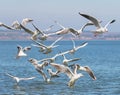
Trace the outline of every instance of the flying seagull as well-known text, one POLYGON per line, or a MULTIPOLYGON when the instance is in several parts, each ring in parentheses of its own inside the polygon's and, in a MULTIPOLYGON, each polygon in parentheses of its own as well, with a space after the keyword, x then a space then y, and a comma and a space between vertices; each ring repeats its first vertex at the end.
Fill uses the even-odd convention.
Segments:
MULTIPOLYGON (((40 46, 36 46, 41 48, 42 47, 43 47, 42 50, 43 48, 45 52, 44 53, 44 54, 48 54, 48 53, 52 52, 52 49, 59 46, 60 45, 55 45, 58 41, 62 39, 64 37, 61 37, 59 38, 52 43, 52 44, 48 46, 41 43, 37 41, 34 40, 32 40, 40 46)), ((34 44, 34 46, 35 46, 35 45, 34 44)))
POLYGON ((50 65, 56 68, 60 73, 64 73, 69 77, 70 81, 68 83, 69 88, 70 87, 74 86, 74 85, 76 81, 77 80, 83 76, 83 74, 81 73, 77 73, 77 67, 76 65, 74 71, 73 71, 68 67, 67 66, 55 63, 50 63, 50 65))
POLYGON ((34 77, 22 78, 15 76, 12 75, 8 73, 4 73, 7 75, 12 78, 17 82, 15 83, 18 83, 23 80, 30 80, 35 78, 37 77, 34 77))
POLYGON ((22 46, 18 45, 17 47, 18 51, 16 56, 17 60, 19 57, 27 56, 28 55, 24 52, 30 50, 32 48, 29 46, 27 46, 23 48, 22 46))
POLYGON ((110 21, 103 27, 100 25, 100 21, 94 17, 87 14, 83 14, 79 12, 79 14, 92 22, 93 22, 93 23, 96 27, 97 29, 93 31, 92 31, 95 35, 93 36, 96 36, 100 34, 108 32, 108 28, 107 30, 108 25, 114 23, 115 21, 115 19, 114 19, 110 21))
POLYGON ((62 25, 56 21, 54 22, 59 25, 62 29, 56 32, 56 35, 61 35, 70 33, 74 36, 80 36, 80 35, 83 31, 83 29, 87 26, 92 24, 88 23, 87 23, 84 25, 78 30, 77 30, 73 28, 66 28, 62 25))

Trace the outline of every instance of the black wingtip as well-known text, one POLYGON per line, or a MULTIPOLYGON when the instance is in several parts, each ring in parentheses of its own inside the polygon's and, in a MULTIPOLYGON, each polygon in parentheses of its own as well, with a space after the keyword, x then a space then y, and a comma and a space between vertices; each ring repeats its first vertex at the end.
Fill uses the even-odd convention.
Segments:
POLYGON ((116 21, 116 20, 115 19, 110 22, 113 23, 116 21))

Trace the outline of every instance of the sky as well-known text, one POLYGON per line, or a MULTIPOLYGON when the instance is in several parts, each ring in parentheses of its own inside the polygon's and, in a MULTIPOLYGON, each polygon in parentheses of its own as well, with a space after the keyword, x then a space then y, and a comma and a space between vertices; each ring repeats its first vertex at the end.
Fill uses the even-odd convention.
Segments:
POLYGON ((20 22, 21 22, 23 18, 32 18, 37 26, 42 29, 46 29, 48 27, 53 24, 55 24, 54 22, 55 20, 62 24, 63 26, 68 27, 72 27, 76 29, 80 29, 82 25, 88 21, 88 20, 82 17, 78 14, 78 12, 85 13, 93 16, 103 21, 102 24, 103 25, 104 25, 109 21, 113 19, 114 19, 117 21, 108 27, 108 28, 110 32, 120 32, 119 30, 120 22, 120 11, 119 13, 120 8, 119 3, 120 5, 120 0, 0 0, 0 22, 6 23, 7 25, 11 25, 12 22, 16 20, 17 20, 20 22))

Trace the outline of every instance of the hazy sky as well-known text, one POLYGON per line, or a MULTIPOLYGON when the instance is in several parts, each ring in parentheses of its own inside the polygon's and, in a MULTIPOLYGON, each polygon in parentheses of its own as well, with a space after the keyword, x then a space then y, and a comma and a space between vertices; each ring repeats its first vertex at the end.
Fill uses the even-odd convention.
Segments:
POLYGON ((78 12, 85 13, 92 15, 103 21, 103 25, 107 23, 109 20, 116 19, 116 22, 112 25, 110 25, 109 30, 111 32, 119 32, 120 20, 120 0, 0 0, 0 21, 9 25, 15 20, 21 21, 22 19, 27 17, 30 18, 34 19, 34 23, 38 26, 43 29, 47 28, 49 25, 54 24, 54 20, 56 20, 62 24, 67 27, 72 27, 78 29, 86 22, 89 21, 79 15, 78 12))

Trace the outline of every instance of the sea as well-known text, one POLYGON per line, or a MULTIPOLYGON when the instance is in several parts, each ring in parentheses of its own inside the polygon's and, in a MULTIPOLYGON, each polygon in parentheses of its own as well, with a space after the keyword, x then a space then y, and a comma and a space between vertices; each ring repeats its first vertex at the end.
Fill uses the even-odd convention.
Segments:
MULTIPOLYGON (((56 54, 62 52, 72 49, 73 45, 72 46, 72 41, 60 41, 55 44, 59 45, 58 47, 53 49, 53 51, 49 54, 44 54, 38 50, 40 49, 31 45, 31 44, 35 44, 34 42, 30 41, 0 41, 0 95, 120 95, 120 41, 102 41, 98 40, 100 41, 87 41, 88 42, 87 46, 83 47, 78 50, 73 54, 67 54, 65 55, 67 59, 74 58, 81 58, 78 61, 69 63, 70 64, 78 64, 82 66, 89 66, 94 73, 97 79, 95 80, 92 79, 87 72, 83 71, 78 71, 78 73, 82 73, 84 76, 78 79, 73 87, 68 87, 67 84, 69 82, 69 78, 63 73, 60 74, 60 77, 56 78, 53 78, 49 83, 45 82, 40 74, 36 71, 34 67, 28 60, 28 59, 33 58, 40 60, 44 58, 47 58, 52 57, 56 54), (23 46, 21 47, 31 46, 31 50, 27 51, 26 52, 27 56, 16 59, 17 49, 18 44, 19 45, 23 46), (6 73, 19 77, 35 77, 37 78, 31 80, 25 81, 20 81, 17 85, 16 82, 12 78, 6 75, 6 73)), ((60 64, 62 64, 63 57, 61 56, 56 58, 55 63, 60 64)), ((76 46, 80 45, 86 41, 82 40, 83 41, 75 41, 76 46)), ((44 68, 45 73, 49 78, 49 76, 46 71, 46 68, 52 68, 54 72, 56 69, 49 66, 44 68)), ((54 41, 47 41, 43 44, 49 45, 54 41)))

